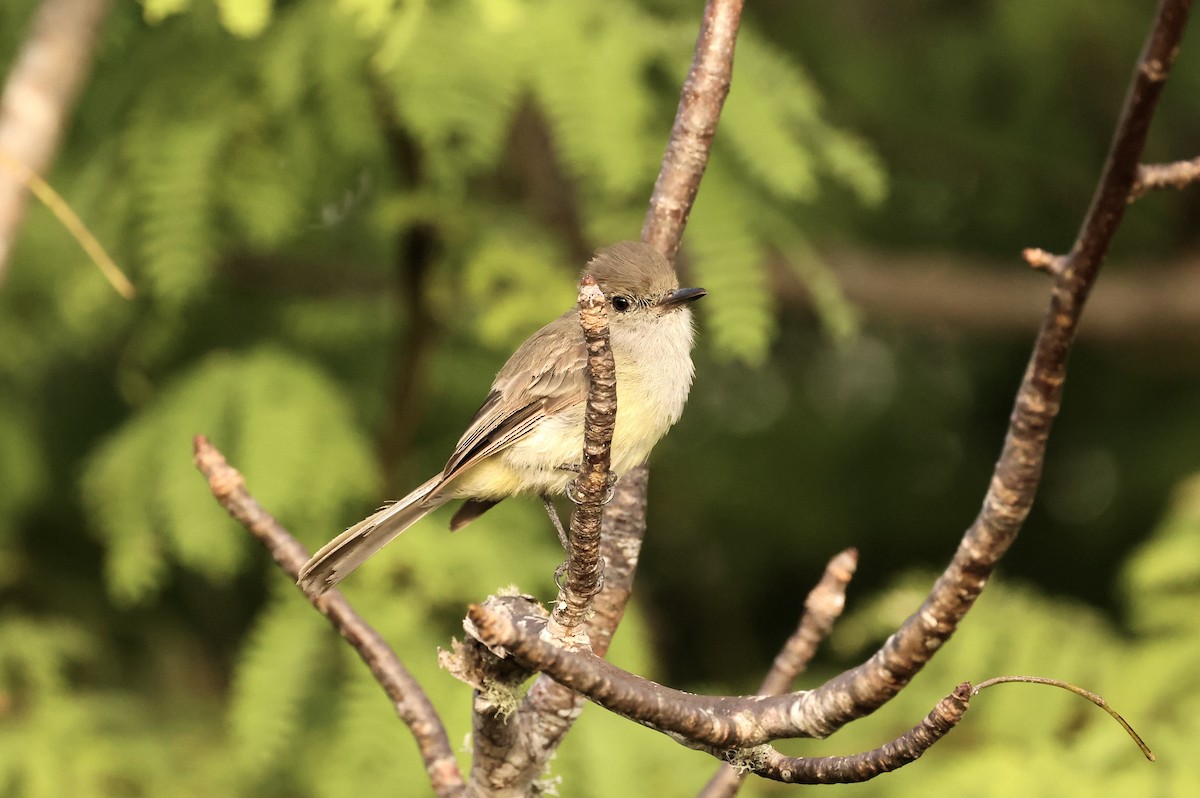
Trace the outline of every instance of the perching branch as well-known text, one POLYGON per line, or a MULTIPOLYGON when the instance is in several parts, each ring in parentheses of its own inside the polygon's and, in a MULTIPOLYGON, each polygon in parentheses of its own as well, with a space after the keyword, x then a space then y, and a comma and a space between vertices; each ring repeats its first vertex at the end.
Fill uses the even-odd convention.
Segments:
MULTIPOLYGON (((605 298, 591 275, 585 275, 580 283, 578 306, 587 354, 588 390, 582 468, 570 491, 576 504, 571 520, 565 578, 545 631, 561 645, 589 649, 593 646, 588 634, 588 621, 596 597, 604 583, 605 568, 601 542, 603 504, 612 485, 610 474, 610 453, 617 408, 615 364, 609 344, 605 298)), ((533 752, 545 750, 545 736, 538 724, 544 719, 538 706, 526 700, 519 715, 512 717, 514 707, 494 698, 487 689, 478 689, 473 707, 474 755, 468 781, 469 793, 488 793, 501 790, 513 779, 528 783, 539 775, 544 765, 533 752)), ((598 616, 611 621, 612 625, 602 641, 602 654, 621 614, 598 616)), ((490 669, 512 668, 499 659, 490 669)), ((568 712, 578 700, 570 694, 568 712)), ((624 578, 628 572, 618 569, 617 578, 624 578)), ((498 655, 479 652, 482 659, 498 655)), ((623 592, 621 609, 628 594, 623 592)))
MULTIPOLYGON (((49 169, 76 98, 88 73, 99 29, 111 5, 111 0, 43 0, 35 16, 27 39, 7 78, 0 100, 0 150, 30 175, 45 174, 49 169)), ((0 169, 0 285, 3 281, 20 224, 24 216, 28 199, 28 181, 10 169, 0 169)))
MULTIPOLYGON (((689 72, 682 89, 674 124, 640 237, 673 261, 705 167, 720 114, 731 83, 734 49, 744 0, 708 0, 689 72)), ((602 657, 622 616, 631 590, 645 529, 647 469, 643 466, 621 475, 613 497, 604 514, 601 547, 606 566, 604 588, 594 600, 594 614, 585 625, 594 653, 602 657)), ((581 697, 543 676, 538 678, 512 721, 521 725, 520 745, 514 745, 504 773, 493 773, 488 781, 498 787, 524 791, 538 777, 582 709, 581 697)))
MULTIPOLYGON (((435 793, 442 798, 462 795, 464 783, 443 724, 422 688, 388 645, 351 607, 339 591, 332 590, 319 597, 306 596, 316 609, 326 616, 334 627, 359 655, 392 701, 397 713, 413 734, 435 793)), ((194 438, 195 465, 205 475, 216 501, 264 546, 283 571, 295 580, 309 555, 302 545, 248 493, 242 476, 203 435, 194 438)))
POLYGON ((591 608, 593 598, 602 588, 604 567, 600 550, 601 525, 604 502, 612 486, 610 470, 611 444, 616 421, 617 403, 615 364, 609 341, 609 330, 604 296, 591 275, 585 275, 581 281, 578 300, 580 323, 583 330, 587 352, 586 371, 589 385, 585 413, 584 448, 581 471, 572 484, 571 497, 576 506, 571 518, 566 577, 555 605, 548 629, 550 635, 569 645, 590 646, 583 625, 591 608))
MULTIPOLYGON (((624 614, 631 592, 645 526, 648 470, 641 466, 621 476, 613 499, 604 510, 601 538, 601 555, 605 565, 604 588, 593 600, 593 614, 585 623, 593 654, 602 657, 608 650, 612 637, 624 614)), ((549 759, 582 710, 582 697, 546 676, 539 675, 516 714, 506 722, 520 730, 502 763, 488 773, 478 773, 479 778, 494 790, 515 789, 512 785, 521 785, 524 790, 542 773, 549 759)), ((477 768, 472 767, 471 784, 477 783, 477 768)))
MULTIPOLYGON (((845 592, 857 566, 857 550, 847 549, 835 556, 827 565, 822 577, 806 598, 805 609, 798 627, 784 645, 757 691, 758 695, 777 695, 788 691, 795 680, 806 668, 814 655, 819 644, 827 637, 845 605, 845 592)), ((748 769, 724 764, 700 792, 697 798, 732 798, 738 790, 748 769)))

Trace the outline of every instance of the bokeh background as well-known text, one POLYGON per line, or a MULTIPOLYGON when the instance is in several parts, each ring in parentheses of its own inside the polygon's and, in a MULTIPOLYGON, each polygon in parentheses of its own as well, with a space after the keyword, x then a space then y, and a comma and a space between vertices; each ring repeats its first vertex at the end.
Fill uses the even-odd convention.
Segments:
MULTIPOLYGON (((439 469, 511 347, 573 302, 575 274, 597 244, 637 236, 696 34, 700 0, 147 0, 114 3, 55 167, 47 176, 130 274, 139 296, 120 299, 49 211, 32 207, 0 290, 0 796, 371 796, 427 793, 415 747, 365 669, 208 494, 191 464, 191 435, 206 433, 246 475, 251 490, 310 548, 439 469)), ((681 268, 711 295, 699 305, 698 376, 686 416, 653 455, 650 524, 634 604, 612 656, 633 670, 689 691, 750 692, 798 618, 804 596, 831 555, 850 545, 862 554, 847 613, 804 685, 863 659, 917 605, 981 502, 1049 284, 1017 257, 1026 245, 1066 250, 1086 209, 1153 3, 1067 1, 754 2, 748 3, 730 99, 684 245, 681 268)), ((1200 190, 1152 195, 1131 207, 1085 319, 1038 501, 1021 537, 961 631, 900 699, 827 741, 789 744, 791 753, 854 753, 905 731, 958 682, 1014 673, 1060 677, 1105 695, 1144 735, 1161 760, 1152 766, 1104 713, 1061 691, 1012 685, 984 694, 961 726, 917 764, 863 786, 833 788, 844 795, 1197 795, 1200 720, 1200 190)), ((435 665, 470 602, 510 583, 548 599, 560 551, 536 501, 512 500, 453 537, 437 513, 347 581, 346 592, 424 682, 458 742, 469 730, 469 692, 435 665)), ((691 795, 712 773, 712 760, 590 706, 550 769, 562 796, 691 795)), ((1200 41, 1186 41, 1150 138, 1151 160, 1195 157, 1200 128, 1200 41)), ((12 65, 36 5, 32 0, 0 2, 0 75, 12 65)), ((780 795, 796 789, 756 781, 745 795, 780 795)))

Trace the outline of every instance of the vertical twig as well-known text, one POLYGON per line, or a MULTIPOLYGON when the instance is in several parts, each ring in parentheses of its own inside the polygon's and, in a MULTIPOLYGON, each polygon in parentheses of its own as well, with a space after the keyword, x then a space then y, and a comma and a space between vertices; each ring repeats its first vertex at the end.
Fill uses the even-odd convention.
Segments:
POLYGON ((587 357, 588 394, 586 402, 583 462, 581 470, 573 485, 574 500, 578 502, 572 515, 566 576, 548 626, 549 633, 569 645, 591 646, 583 626, 591 608, 593 597, 602 589, 603 571, 600 544, 603 503, 611 487, 610 464, 611 445, 617 410, 615 364, 610 346, 605 298, 591 275, 585 275, 581 281, 578 301, 580 321, 584 334, 587 357))
MULTIPOLYGON (((683 85, 675 120, 641 234, 642 239, 673 261, 704 170, 719 117, 731 83, 734 49, 744 0, 708 0, 689 72, 683 85)), ((595 653, 602 656, 623 615, 633 584, 645 528, 648 472, 644 466, 622 475, 604 515, 601 548, 607 565, 604 588, 594 601, 594 615, 585 625, 595 653)), ((539 675, 512 722, 521 724, 521 738, 511 751, 506 773, 492 773, 492 782, 523 791, 538 777, 579 714, 583 698, 546 677, 539 675)))
POLYGON ((673 263, 707 163, 720 115, 731 84, 734 51, 744 0, 709 0, 706 6, 692 64, 682 89, 680 101, 661 169, 652 194, 641 234, 642 241, 656 248, 673 263))

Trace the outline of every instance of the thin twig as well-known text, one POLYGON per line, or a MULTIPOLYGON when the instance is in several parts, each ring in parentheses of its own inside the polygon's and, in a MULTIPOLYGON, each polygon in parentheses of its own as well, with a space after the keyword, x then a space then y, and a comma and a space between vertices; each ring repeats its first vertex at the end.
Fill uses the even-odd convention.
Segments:
POLYGON ((59 193, 37 174, 4 148, 0 147, 0 165, 6 169, 47 207, 74 238, 117 293, 127 300, 133 299, 136 293, 134 286, 91 231, 59 193))
MULTIPOLYGON (((805 609, 798 627, 776 657, 771 668, 757 691, 759 695, 777 695, 788 691, 798 675, 804 671, 814 655, 818 646, 828 635, 844 608, 846 589, 857 567, 857 550, 848 548, 829 561, 820 581, 810 592, 805 601, 805 609)), ((697 798, 732 798, 738 791, 747 771, 725 763, 700 792, 697 798)))
POLYGON ((591 275, 585 275, 581 281, 578 299, 579 315, 587 352, 588 393, 586 402, 583 462, 580 473, 573 483, 572 497, 576 504, 571 521, 566 577, 555 605, 548 628, 550 636, 569 645, 590 646, 583 625, 591 609, 592 600, 602 587, 603 573, 600 545, 603 504, 612 486, 610 471, 611 445, 617 410, 617 391, 614 359, 609 343, 609 330, 604 296, 591 275))
POLYGON ((780 782, 796 784, 842 784, 863 782, 913 762, 943 737, 960 722, 969 706, 971 691, 969 683, 959 685, 951 695, 945 696, 918 725, 894 740, 873 750, 850 756, 804 757, 787 757, 768 745, 725 755, 742 771, 780 782))
POLYGON ((1129 196, 1129 202, 1135 201, 1152 190, 1169 188, 1182 189, 1193 183, 1200 182, 1200 156, 1194 159, 1162 164, 1143 164, 1138 167, 1136 180, 1129 196))
MULTIPOLYGON (((48 172, 77 96, 89 72, 99 30, 112 5, 111 0, 43 0, 34 17, 28 34, 8 74, 0 100, 0 149, 34 176, 48 172)), ((16 236, 27 207, 27 189, 32 183, 18 178, 12 181, 0 179, 0 285, 4 279, 16 236)))
MULTIPOLYGON (((338 591, 332 590, 317 598, 305 595, 355 650, 392 701, 397 713, 413 734, 435 793, 442 798, 462 795, 464 783, 442 721, 419 684, 380 635, 361 618, 338 591)), ((304 547, 249 494, 242 476, 203 435, 194 438, 195 465, 204 475, 217 502, 261 543, 284 572, 294 581, 310 555, 304 547)))
POLYGON ((971 695, 977 695, 983 690, 998 684, 1013 683, 1030 683, 1057 687, 1083 697, 1104 710, 1117 721, 1138 746, 1148 761, 1156 761, 1156 756, 1132 726, 1102 697, 1085 689, 1064 681, 1045 677, 1029 676, 1004 676, 986 680, 975 686, 971 695))
POLYGON ((1065 260, 1063 256, 1055 255, 1043 249, 1030 247, 1022 250, 1022 258, 1033 268, 1056 276, 1065 266, 1065 260))

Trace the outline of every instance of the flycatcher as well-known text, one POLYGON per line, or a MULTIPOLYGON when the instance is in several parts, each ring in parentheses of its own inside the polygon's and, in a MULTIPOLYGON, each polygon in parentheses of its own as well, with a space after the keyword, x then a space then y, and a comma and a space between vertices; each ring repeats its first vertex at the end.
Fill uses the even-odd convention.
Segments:
MULTIPOLYGON (((517 349, 495 378, 487 398, 460 439, 444 470, 404 497, 354 525, 319 550, 300 572, 300 583, 307 591, 326 592, 415 522, 450 500, 467 499, 451 519, 450 528, 456 531, 507 497, 527 492, 541 497, 558 526, 548 496, 563 493, 581 468, 587 391, 585 340, 574 308, 536 332, 517 349)), ((611 447, 611 469, 618 476, 643 463, 656 443, 681 416, 693 379, 691 302, 707 294, 703 288, 681 288, 671 263, 653 248, 637 242, 620 242, 599 250, 583 270, 593 275, 606 300, 619 406, 611 447)))

